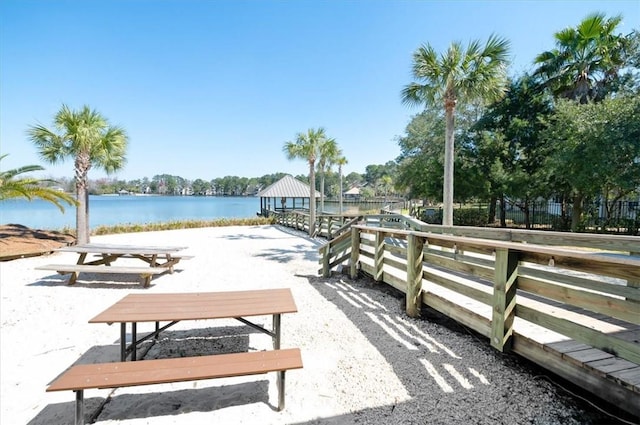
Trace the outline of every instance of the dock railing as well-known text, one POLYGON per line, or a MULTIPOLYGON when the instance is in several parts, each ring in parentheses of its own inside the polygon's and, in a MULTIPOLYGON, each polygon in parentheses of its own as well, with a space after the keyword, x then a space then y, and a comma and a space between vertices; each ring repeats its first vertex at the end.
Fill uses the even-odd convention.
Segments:
POLYGON ((342 225, 340 233, 328 224, 328 234, 336 235, 320 249, 320 274, 327 276, 340 267, 356 279, 362 272, 381 283, 390 285, 406 294, 406 313, 418 318, 424 305, 437 310, 489 339, 491 345, 501 351, 513 351, 578 384, 635 415, 640 416, 640 259, 640 237, 502 229, 432 226, 396 214, 395 221, 385 221, 395 216, 386 214, 385 219, 361 217, 346 230, 342 225))

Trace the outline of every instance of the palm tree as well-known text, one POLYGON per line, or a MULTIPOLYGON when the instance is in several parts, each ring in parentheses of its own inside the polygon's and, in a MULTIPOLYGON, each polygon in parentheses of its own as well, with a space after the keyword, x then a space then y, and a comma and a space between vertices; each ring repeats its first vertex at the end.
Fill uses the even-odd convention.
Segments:
POLYGON ((321 211, 324 212, 324 204, 325 192, 324 190, 326 173, 330 171, 331 167, 342 153, 334 139, 330 138, 321 143, 319 149, 319 156, 317 166, 319 174, 320 172, 321 211))
POLYGON ((426 44, 418 48, 413 55, 412 73, 417 82, 412 82, 402 90, 402 102, 409 105, 444 106, 446 124, 443 199, 443 224, 450 227, 453 223, 454 116, 457 102, 470 102, 478 100, 489 101, 497 100, 506 90, 506 68, 508 61, 509 42, 492 34, 483 47, 478 41, 471 41, 465 50, 459 42, 453 42, 445 53, 439 57, 431 45, 426 44))
POLYGON ((305 133, 297 133, 295 141, 287 141, 284 145, 283 150, 289 160, 298 159, 303 159, 308 161, 309 167, 310 195, 310 202, 309 235, 313 236, 315 232, 316 211, 315 192, 315 165, 316 161, 320 156, 320 151, 322 144, 326 142, 327 138, 324 128, 321 127, 317 129, 310 129, 305 133))
POLYGON ((63 104, 61 109, 54 117, 54 131, 40 125, 31 126, 28 130, 29 139, 37 146, 40 155, 44 160, 54 164, 61 162, 70 157, 74 158, 75 180, 76 192, 78 203, 76 210, 76 230, 78 243, 89 243, 88 171, 93 167, 103 168, 107 173, 111 173, 122 168, 126 160, 125 156, 128 140, 125 130, 116 126, 111 126, 106 118, 96 111, 85 106, 79 111, 72 110, 63 104))
POLYGON ((339 184, 340 188, 339 195, 339 214, 342 215, 343 213, 343 166, 347 164, 348 162, 346 158, 346 157, 342 156, 342 155, 338 157, 336 161, 336 165, 338 165, 339 175, 339 184))
MULTIPOLYGON (((44 168, 38 165, 28 165, 17 168, 4 171, 0 171, 0 200, 19 198, 25 198, 29 200, 36 198, 50 202, 57 206, 60 211, 64 213, 64 208, 62 202, 72 205, 77 205, 76 200, 70 195, 64 192, 42 185, 48 183, 55 183, 55 181, 48 179, 39 179, 32 177, 17 177, 27 173, 44 170, 44 168)), ((8 154, 0 155, 0 161, 8 155, 8 154)))
POLYGON ((556 48, 539 54, 534 61, 539 66, 534 74, 543 79, 543 85, 549 87, 554 95, 579 101, 585 104, 589 99, 601 100, 606 93, 606 86, 617 78, 619 72, 630 58, 631 38, 612 34, 623 19, 620 15, 607 19, 604 14, 596 13, 588 16, 575 28, 566 28, 556 33, 555 38, 556 48))

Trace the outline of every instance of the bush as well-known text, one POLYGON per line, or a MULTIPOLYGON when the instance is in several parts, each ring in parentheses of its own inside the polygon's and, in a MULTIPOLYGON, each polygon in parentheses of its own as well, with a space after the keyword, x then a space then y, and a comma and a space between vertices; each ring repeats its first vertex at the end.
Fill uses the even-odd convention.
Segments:
MULTIPOLYGON (((453 224, 457 226, 486 226, 488 221, 488 212, 486 209, 472 208, 461 208, 453 210, 453 224)), ((429 224, 442 224, 442 219, 443 213, 442 209, 429 208, 422 211, 421 218, 422 221, 429 224)))

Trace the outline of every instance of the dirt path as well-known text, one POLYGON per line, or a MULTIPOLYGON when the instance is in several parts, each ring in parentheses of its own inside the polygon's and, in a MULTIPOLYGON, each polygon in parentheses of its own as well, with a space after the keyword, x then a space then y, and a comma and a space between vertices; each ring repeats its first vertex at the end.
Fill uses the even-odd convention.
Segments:
POLYGON ((17 224, 0 225, 0 261, 5 261, 50 253, 57 248, 72 244, 76 241, 74 236, 54 231, 33 229, 17 224))

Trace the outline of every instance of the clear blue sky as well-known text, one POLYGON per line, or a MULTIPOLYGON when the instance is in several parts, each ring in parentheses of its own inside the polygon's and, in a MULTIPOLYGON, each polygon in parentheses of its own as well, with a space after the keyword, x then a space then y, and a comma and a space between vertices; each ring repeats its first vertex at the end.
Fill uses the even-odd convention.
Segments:
MULTIPOLYGON (((25 134, 28 126, 40 123, 51 127, 52 118, 64 103, 75 109, 87 104, 127 131, 130 138, 127 166, 112 177, 129 180, 165 173, 192 179, 210 179, 232 175, 251 178, 278 172, 307 175, 308 165, 302 160, 288 161, 281 149, 286 141, 295 139, 296 133, 321 126, 338 142, 349 162, 343 171, 364 173, 366 166, 394 160, 399 153, 397 140, 418 110, 401 104, 400 91, 409 82, 412 52, 423 43, 429 43, 438 51, 444 51, 452 41, 486 40, 492 32, 509 39, 512 45, 511 75, 532 69, 535 55, 553 47, 553 33, 566 27, 576 25, 588 14, 599 11, 611 16, 623 14, 622 33, 640 27, 640 1, 506 1, 328 0, 322 1, 122 0, 1 0, 0 9, 0 153, 10 155, 0 163, 4 170, 37 163, 47 168, 41 176, 73 177, 73 161, 55 167, 41 161, 25 134)), ((92 170, 88 176, 93 179, 105 176, 103 171, 92 170)))

